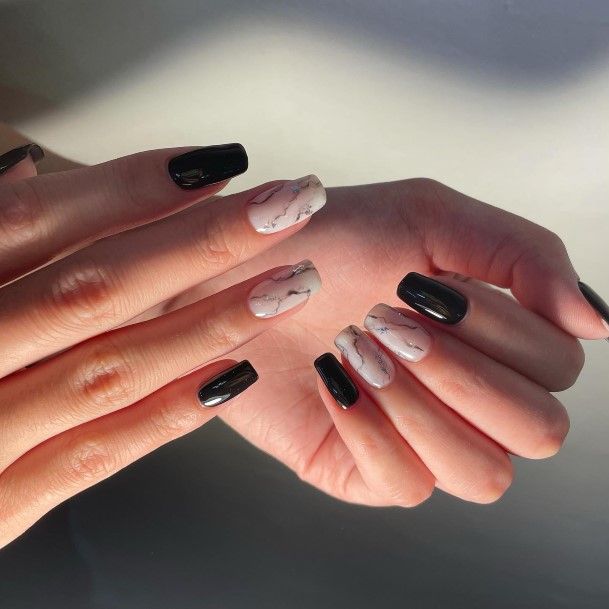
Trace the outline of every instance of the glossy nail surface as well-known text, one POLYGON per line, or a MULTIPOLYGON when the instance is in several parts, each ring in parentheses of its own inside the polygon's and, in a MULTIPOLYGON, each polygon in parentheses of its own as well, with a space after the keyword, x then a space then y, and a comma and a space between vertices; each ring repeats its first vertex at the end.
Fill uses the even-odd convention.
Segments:
POLYGON ((420 361, 429 353, 432 341, 429 332, 414 320, 388 305, 380 303, 375 306, 367 315, 364 322, 365 327, 385 346, 402 359, 412 362, 420 361))
POLYGON ((350 364, 367 383, 376 388, 382 388, 390 384, 395 376, 395 365, 391 359, 376 342, 356 326, 350 325, 339 333, 334 342, 337 347, 350 364))
POLYGON ((248 158, 244 147, 237 143, 209 146, 187 152, 171 159, 168 166, 169 173, 174 182, 182 189, 195 189, 229 179, 246 171, 248 167, 248 158))
POLYGON ((339 404, 345 409, 349 408, 354 405, 359 396, 358 388, 349 376, 347 372, 335 356, 331 353, 325 353, 317 358, 313 363, 319 375, 330 393, 339 404))
POLYGON ((26 144, 26 145, 13 149, 0 156, 0 175, 6 172, 29 156, 35 164, 44 157, 44 151, 36 144, 26 144))
POLYGON ((467 301, 465 297, 454 289, 435 280, 415 272, 411 272, 398 284, 397 293, 398 297, 416 311, 434 320, 447 324, 456 324, 464 318, 467 311, 467 301))
POLYGON ((209 407, 215 407, 231 399, 244 391, 259 379, 258 374, 249 361, 245 360, 241 362, 214 377, 203 385, 198 391, 198 398, 202 406, 209 407))
POLYGON ((263 192, 250 201, 247 207, 247 212, 250 222, 256 231, 262 233, 272 233, 277 232, 302 221, 323 207, 326 201, 326 192, 319 179, 313 174, 300 179, 279 184, 263 192))
POLYGON ((254 287, 248 297, 248 305, 251 311, 256 317, 263 318, 272 317, 290 309, 307 300, 313 294, 318 291, 321 285, 321 279, 315 267, 311 261, 305 260, 297 264, 281 271, 254 287))
POLYGON ((589 286, 583 282, 579 281, 578 284, 580 290, 588 302, 597 312, 600 316, 607 330, 609 331, 609 305, 589 286))

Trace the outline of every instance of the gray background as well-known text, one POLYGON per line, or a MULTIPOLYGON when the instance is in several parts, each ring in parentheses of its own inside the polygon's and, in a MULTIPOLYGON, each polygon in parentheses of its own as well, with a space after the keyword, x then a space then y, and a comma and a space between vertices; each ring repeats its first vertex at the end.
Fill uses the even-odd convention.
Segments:
MULTIPOLYGON (((541 0, 537 1, 260 1, 132 0, 19 2, 0 0, 0 82, 16 91, 0 100, 2 117, 62 153, 90 163, 148 147, 243 141, 253 162, 250 171, 232 186, 239 190, 268 179, 291 177, 315 171, 327 185, 369 182, 424 174, 541 223, 562 235, 584 280, 609 295, 606 237, 609 226, 609 4, 604 1, 541 0)), ((578 385, 560 396, 570 409, 573 429, 560 456, 545 462, 517 461, 515 486, 494 506, 469 505, 439 493, 416 510, 369 509, 338 503, 296 480, 292 474, 217 422, 161 450, 63 505, 0 554, 0 601, 2 608, 78 609, 392 607, 601 608, 609 605, 609 492, 606 342, 586 343, 587 363, 578 385)))

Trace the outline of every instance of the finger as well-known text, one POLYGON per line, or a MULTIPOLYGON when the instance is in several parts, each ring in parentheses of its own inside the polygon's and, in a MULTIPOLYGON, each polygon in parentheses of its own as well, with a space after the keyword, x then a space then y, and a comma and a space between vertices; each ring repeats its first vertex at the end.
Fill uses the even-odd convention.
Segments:
POLYGON ((561 447, 569 427, 569 420, 565 409, 556 398, 534 382, 481 353, 452 336, 423 322, 418 314, 408 314, 383 304, 378 304, 367 314, 364 325, 377 340, 398 357, 398 361, 438 398, 480 431, 494 440, 511 453, 530 458, 543 458, 556 454, 561 447))
MULTIPOLYGON (((35 176, 37 174, 36 163, 44 158, 44 152, 37 144, 26 144, 0 155, 0 186, 10 184, 19 180, 35 176)), ((0 205, 2 204, 0 199, 0 205)))
POLYGON ((4 546, 22 533, 47 512, 61 502, 112 475, 121 469, 159 447, 205 424, 220 412, 224 403, 247 389, 258 377, 250 362, 219 361, 171 383, 131 406, 65 432, 34 448, 0 475, 0 503, 2 514, 0 529, 0 546, 4 546), (215 395, 216 407, 205 407, 197 396, 202 396, 209 402, 215 395))
POLYGON ((228 179, 247 170, 247 156, 242 146, 236 144, 191 150, 180 148, 142 152, 95 166, 39 176, 34 179, 0 185, 0 242, 3 254, 0 260, 0 285, 97 239, 158 219, 210 196, 226 185, 228 179))
POLYGON ((0 292, 0 335, 4 335, 5 352, 0 365, 0 374, 7 374, 85 339, 118 326, 153 306, 200 282, 220 274, 271 247, 303 227, 307 217, 325 203, 325 189, 313 175, 304 179, 266 184, 246 192, 223 198, 221 205, 198 205, 159 221, 102 240, 4 287, 0 292), (248 211, 254 205, 258 210, 268 204, 273 210, 278 205, 303 212, 297 222, 271 234, 260 231, 250 222, 248 211))
POLYGON ((319 392, 339 435, 333 435, 315 455, 315 461, 308 466, 306 474, 307 478, 313 477, 316 483, 322 482, 322 488, 335 495, 339 494, 339 498, 371 505, 397 505, 405 507, 413 507, 423 502, 433 493, 435 479, 413 450, 397 432, 389 420, 364 391, 358 391, 353 379, 330 352, 316 359, 315 366, 320 376, 318 383, 319 392), (343 442, 353 459, 332 463, 332 454, 343 454, 337 448, 343 442), (332 476, 315 474, 315 470, 330 471, 332 476))
POLYGON ((526 376, 551 391, 561 391, 573 385, 584 364, 584 352, 579 341, 544 318, 521 306, 511 296, 479 282, 465 282, 443 276, 440 281, 415 273, 410 273, 399 283, 398 296, 413 309, 431 319, 435 325, 496 360, 526 376))
POLYGON ((482 503, 489 503, 501 497, 511 483, 513 476, 511 463, 505 451, 458 416, 444 404, 402 367, 393 363, 393 358, 371 338, 355 326, 350 326, 337 335, 335 342, 353 375, 364 381, 365 390, 386 415, 394 427, 420 458, 444 490, 465 500, 482 503))
POLYGON ((425 238, 425 247, 429 257, 430 269, 435 272, 441 270, 457 272, 480 279, 501 287, 510 288, 515 297, 526 307, 551 321, 571 334, 583 338, 605 338, 609 331, 598 311, 590 305, 578 287, 578 276, 573 267, 563 243, 557 235, 542 227, 513 214, 475 200, 434 181, 425 180, 419 183, 424 187, 417 191, 418 202, 425 207, 421 216, 425 238), (429 213, 429 209, 435 209, 437 213, 429 213))
POLYGON ((272 270, 170 314, 100 335, 44 362, 0 380, 0 469, 8 465, 33 447, 66 430, 134 403, 179 376, 207 362, 227 354, 298 310, 320 286, 320 278, 311 262, 306 261, 297 265, 272 270))

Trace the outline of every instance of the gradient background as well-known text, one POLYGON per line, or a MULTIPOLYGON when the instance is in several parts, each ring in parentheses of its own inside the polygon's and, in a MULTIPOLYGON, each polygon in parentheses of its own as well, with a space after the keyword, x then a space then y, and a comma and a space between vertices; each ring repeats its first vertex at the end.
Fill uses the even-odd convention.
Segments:
MULTIPOLYGON (((19 92, 0 99, 1 116, 42 143, 78 160, 96 162, 145 148, 240 141, 248 148, 252 168, 231 186, 238 191, 266 180, 317 173, 327 185, 364 183, 424 175, 548 226, 562 236, 583 279, 608 297, 609 162, 609 4, 604 0, 443 0, 344 1, 184 0, 42 0, 38 2, 0 0, 0 82, 19 92)), ((60 507, 0 554, 0 607, 10 609, 369 608, 606 608, 609 604, 609 431, 607 363, 609 345, 601 341, 586 344, 587 363, 578 386, 561 395, 572 416, 572 431, 561 455, 547 462, 516 462, 516 481, 503 500, 492 506, 470 505, 439 493, 416 510, 372 509, 342 504, 299 482, 293 474, 217 422, 165 448, 60 507)))

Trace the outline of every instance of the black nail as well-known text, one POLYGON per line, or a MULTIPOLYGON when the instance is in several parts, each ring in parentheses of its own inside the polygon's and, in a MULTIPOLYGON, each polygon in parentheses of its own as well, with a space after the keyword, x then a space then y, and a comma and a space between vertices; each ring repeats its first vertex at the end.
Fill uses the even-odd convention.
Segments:
POLYGON ((609 323, 609 305, 589 286, 579 280, 578 285, 580 290, 588 302, 599 314, 605 322, 609 323))
POLYGON ((25 159, 30 156, 33 162, 36 163, 44 157, 44 153, 41 147, 36 144, 31 143, 11 150, 0 156, 0 175, 4 173, 25 159))
POLYGON ((195 189, 229 179, 246 171, 248 167, 248 158, 244 147, 237 143, 210 146, 197 149, 178 156, 170 160, 168 168, 171 177, 180 188, 187 189, 195 189))
POLYGON ((348 374, 345 369, 335 356, 331 353, 325 353, 317 358, 313 363, 319 375, 331 394, 340 405, 345 409, 347 409, 354 405, 360 395, 357 387, 348 374))
POLYGON ((206 407, 215 407, 231 399, 241 393, 258 380, 258 374, 249 361, 245 360, 241 362, 214 377, 210 380, 198 390, 198 398, 202 405, 206 407))
POLYGON ((416 311, 434 320, 447 324, 456 324, 464 318, 468 307, 466 298, 461 294, 452 288, 435 280, 415 272, 411 272, 405 276, 399 284, 397 290, 398 297, 416 311))

